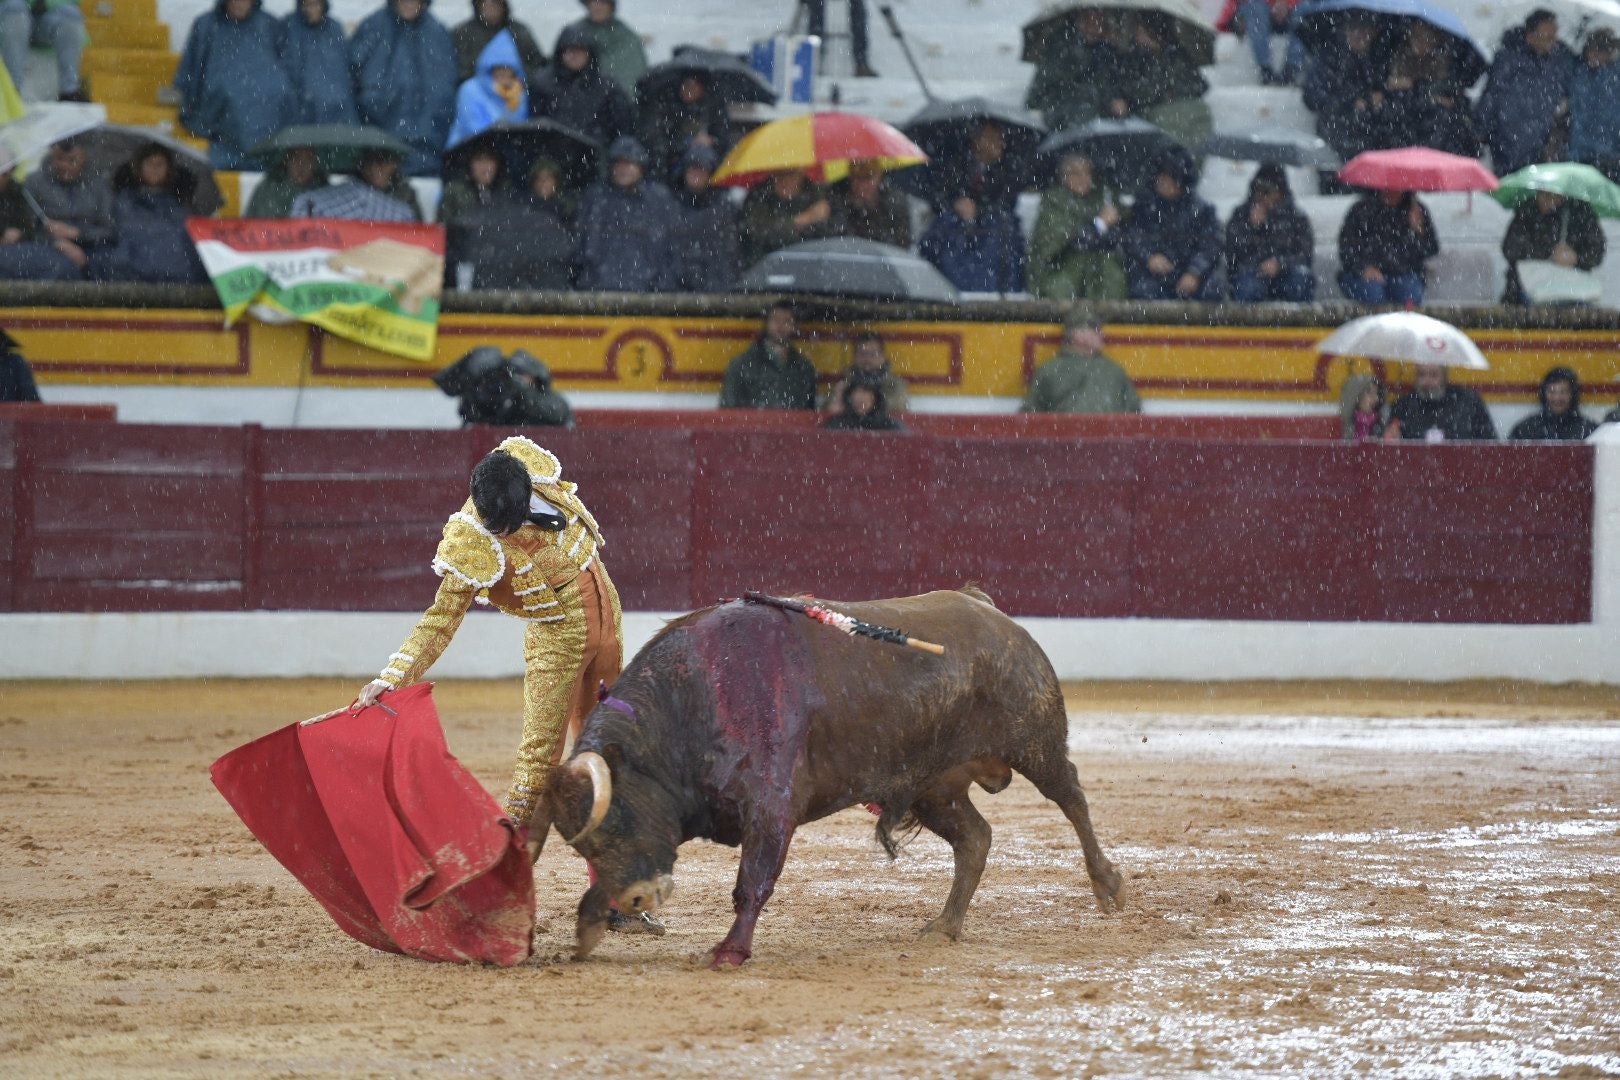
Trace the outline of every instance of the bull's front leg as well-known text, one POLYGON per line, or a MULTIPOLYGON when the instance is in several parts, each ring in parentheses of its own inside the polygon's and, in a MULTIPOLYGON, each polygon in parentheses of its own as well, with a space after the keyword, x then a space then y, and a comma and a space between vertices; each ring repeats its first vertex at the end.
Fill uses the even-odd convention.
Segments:
POLYGON ((794 827, 785 820, 753 826, 744 834, 741 845, 741 860, 738 879, 733 895, 736 918, 728 934, 710 953, 710 968, 739 967, 750 958, 752 939, 758 917, 773 892, 791 842, 794 827))

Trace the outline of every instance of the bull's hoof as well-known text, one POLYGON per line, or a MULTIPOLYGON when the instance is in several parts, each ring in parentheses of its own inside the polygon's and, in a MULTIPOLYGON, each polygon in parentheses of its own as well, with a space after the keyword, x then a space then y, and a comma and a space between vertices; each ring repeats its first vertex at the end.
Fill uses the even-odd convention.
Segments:
POLYGON ((951 928, 937 920, 927 925, 920 931, 918 936, 920 940, 931 944, 953 944, 957 942, 960 934, 960 930, 951 928))
POLYGON ((729 968, 740 968, 750 957, 751 953, 739 949, 723 947, 716 947, 710 954, 709 969, 716 971, 725 970, 729 968))

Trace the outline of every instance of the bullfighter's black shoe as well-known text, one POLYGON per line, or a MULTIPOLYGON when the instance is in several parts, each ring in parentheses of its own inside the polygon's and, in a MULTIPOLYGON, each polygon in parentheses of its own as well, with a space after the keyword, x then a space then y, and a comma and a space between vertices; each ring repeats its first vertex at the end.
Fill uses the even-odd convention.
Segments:
POLYGON ((651 934, 655 936, 663 936, 666 932, 666 927, 649 913, 642 913, 636 916, 627 916, 615 910, 610 912, 608 927, 611 931, 634 934, 651 934))

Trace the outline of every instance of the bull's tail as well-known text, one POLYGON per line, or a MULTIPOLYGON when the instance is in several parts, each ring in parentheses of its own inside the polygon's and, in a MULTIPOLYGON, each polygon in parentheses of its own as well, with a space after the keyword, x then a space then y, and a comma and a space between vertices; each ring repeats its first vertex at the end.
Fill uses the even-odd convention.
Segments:
POLYGON ((995 601, 974 582, 968 582, 956 591, 985 603, 994 608, 996 607, 995 601))

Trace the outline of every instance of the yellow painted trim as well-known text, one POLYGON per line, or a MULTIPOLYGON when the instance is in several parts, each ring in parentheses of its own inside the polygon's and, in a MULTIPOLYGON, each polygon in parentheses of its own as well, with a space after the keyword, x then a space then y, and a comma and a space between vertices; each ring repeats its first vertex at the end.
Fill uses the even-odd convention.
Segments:
MULTIPOLYGON (((752 340, 758 322, 738 319, 446 314, 441 319, 436 359, 422 364, 370 350, 301 325, 275 326, 248 321, 226 330, 219 312, 19 307, 0 313, 0 323, 20 341, 41 383, 169 384, 198 386, 422 388, 432 372, 480 344, 526 349, 548 362, 562 390, 680 391, 716 394, 726 363, 752 340)), ((1320 328, 1202 328, 1120 325, 1107 327, 1108 353, 1123 364, 1148 399, 1320 401, 1333 398, 1347 371, 1347 361, 1323 361, 1313 347, 1326 335, 1320 328)), ((897 322, 872 327, 886 338, 896 368, 918 395, 1019 396, 1026 385, 1026 371, 1055 352, 1058 329, 1050 324, 897 322)), ((1562 364, 1576 369, 1593 404, 1620 396, 1620 333, 1613 331, 1478 331, 1474 336, 1494 367, 1489 372, 1459 372, 1456 381, 1474 385, 1494 400, 1525 400, 1549 367, 1562 364)), ((805 324, 802 346, 824 376, 831 376, 849 363, 854 327, 805 324)))

